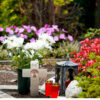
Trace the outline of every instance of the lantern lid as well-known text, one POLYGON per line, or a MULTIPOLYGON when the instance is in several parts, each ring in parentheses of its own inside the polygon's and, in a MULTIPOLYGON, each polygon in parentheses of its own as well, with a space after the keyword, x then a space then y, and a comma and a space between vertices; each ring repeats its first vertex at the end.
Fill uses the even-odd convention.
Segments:
POLYGON ((74 67, 75 66, 79 66, 79 64, 75 63, 74 63, 68 59, 70 58, 69 55, 68 53, 66 57, 67 61, 56 62, 58 63, 55 64, 61 67, 65 66, 63 67, 68 66, 70 67, 70 66, 74 67))

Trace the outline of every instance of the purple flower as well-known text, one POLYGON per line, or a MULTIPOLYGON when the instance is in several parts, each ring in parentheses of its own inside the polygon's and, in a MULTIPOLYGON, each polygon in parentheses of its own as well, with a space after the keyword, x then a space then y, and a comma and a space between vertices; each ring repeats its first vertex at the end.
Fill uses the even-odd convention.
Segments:
POLYGON ((12 26, 10 27, 14 29, 17 27, 14 25, 12 26))
POLYGON ((73 37, 72 36, 68 34, 68 39, 71 41, 73 41, 73 37))
POLYGON ((36 32, 37 30, 35 26, 31 26, 31 29, 36 32))
POLYGON ((24 28, 20 28, 18 29, 19 33, 23 33, 24 32, 24 28))
POLYGON ((49 35, 52 35, 52 33, 50 29, 49 31, 47 31, 48 36, 49 35))
POLYGON ((65 41, 66 37, 65 34, 60 34, 60 39, 64 39, 65 41))
POLYGON ((29 37, 27 35, 23 35, 23 38, 26 39, 29 37))
POLYGON ((39 34, 46 32, 46 29, 43 27, 39 29, 39 34))
POLYGON ((36 39, 32 38, 31 37, 30 42, 35 42, 35 40, 36 39))
POLYGON ((6 32, 12 35, 14 34, 14 31, 12 30, 8 27, 6 28, 6 32))
POLYGON ((26 39, 29 37, 26 35, 20 34, 19 38, 20 37, 26 39))
POLYGON ((57 41, 59 41, 59 37, 58 36, 54 36, 54 40, 57 41))
POLYGON ((29 34, 31 32, 31 28, 28 26, 26 29, 29 34))
POLYGON ((29 34, 31 31, 31 27, 30 26, 22 25, 26 30, 29 34))
POLYGON ((19 33, 17 33, 17 36, 20 37, 22 35, 19 33))
POLYGON ((19 32, 19 28, 17 26, 15 29, 15 32, 19 32))
POLYGON ((13 32, 15 31, 11 30, 10 29, 9 34, 13 35, 15 33, 13 32))
POLYGON ((58 25, 52 25, 52 29, 53 28, 57 31, 59 31, 58 25))
POLYGON ((36 33, 37 37, 39 35, 39 31, 37 29, 36 33))
POLYGON ((48 28, 51 26, 47 24, 43 27, 48 28))
POLYGON ((45 31, 51 31, 53 33, 55 31, 54 28, 49 28, 45 31))
POLYGON ((65 33, 67 33, 69 32, 63 29, 61 30, 65 33))
POLYGON ((0 39, 0 41, 2 41, 6 39, 8 37, 6 36, 1 36, 0 39))
POLYGON ((4 30, 1 26, 0 28, 0 32, 2 32, 4 30))
POLYGON ((8 26, 6 29, 6 32, 9 32, 11 30, 8 26))

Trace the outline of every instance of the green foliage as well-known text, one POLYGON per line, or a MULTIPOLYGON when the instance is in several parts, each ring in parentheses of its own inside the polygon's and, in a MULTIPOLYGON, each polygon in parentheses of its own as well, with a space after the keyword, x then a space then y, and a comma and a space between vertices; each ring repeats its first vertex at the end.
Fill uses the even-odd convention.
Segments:
MULTIPOLYGON (((69 4, 75 0, 53 0, 55 5, 58 6, 65 6, 63 5, 69 4)), ((45 2, 48 2, 50 0, 45 0, 45 2)))
POLYGON ((7 27, 5 26, 17 25, 21 25, 25 20, 25 16, 22 15, 20 11, 20 5, 19 7, 20 3, 20 0, 3 0, 0 5, 0 26, 7 27))
POLYGON ((1 45, 0 48, 0 60, 8 60, 9 58, 8 59, 8 54, 7 50, 3 49, 1 45))
POLYGON ((75 51, 78 52, 79 50, 79 43, 77 41, 71 42, 67 42, 69 41, 65 42, 64 41, 60 43, 57 48, 53 48, 52 52, 48 53, 50 52, 46 53, 45 57, 51 57, 51 56, 55 58, 65 58, 67 53, 69 53, 69 54, 75 51))
MULTIPOLYGON (((40 54, 39 50, 37 54, 36 52, 34 55, 34 57, 30 58, 31 57, 26 57, 26 53, 22 52, 22 49, 19 48, 16 50, 11 51, 12 55, 13 55, 11 60, 13 64, 12 65, 11 67, 13 67, 17 69, 23 69, 24 68, 25 69, 30 68, 30 63, 33 59, 33 61, 37 59, 39 60, 39 64, 42 64, 42 61, 38 54, 39 52, 40 54), (16 52, 15 53, 15 51, 16 51, 16 52)), ((30 55, 33 55, 31 53, 30 51, 30 55)), ((42 52, 41 51, 41 53, 42 53, 42 52)))
POLYGON ((86 31, 88 32, 83 36, 86 38, 91 38, 89 39, 100 36, 100 29, 96 29, 90 28, 86 31))

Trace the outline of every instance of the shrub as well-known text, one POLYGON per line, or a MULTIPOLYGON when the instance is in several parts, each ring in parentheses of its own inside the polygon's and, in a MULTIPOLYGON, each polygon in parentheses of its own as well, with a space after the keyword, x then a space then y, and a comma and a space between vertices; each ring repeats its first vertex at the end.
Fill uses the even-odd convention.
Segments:
POLYGON ((79 97, 82 98, 100 98, 100 39, 96 39, 98 38, 90 40, 89 39, 85 39, 85 40, 81 42, 81 48, 80 52, 76 54, 72 60, 77 63, 79 63, 79 68, 78 66, 79 72, 79 77, 76 77, 76 78, 79 82, 79 87, 82 87, 83 91, 83 92, 79 94, 79 97))
POLYGON ((7 50, 3 49, 1 45, 0 48, 0 60, 8 60, 9 58, 8 59, 8 54, 7 50))
MULTIPOLYGON (((79 50, 79 43, 76 41, 70 42, 66 41, 68 42, 62 41, 64 42, 61 42, 56 48, 52 48, 54 49, 49 53, 47 53, 45 51, 45 55, 46 54, 45 57, 49 57, 60 58, 66 58, 67 53, 68 54, 73 54, 71 53, 76 54, 79 50)), ((73 57, 73 55, 70 56, 73 57)))

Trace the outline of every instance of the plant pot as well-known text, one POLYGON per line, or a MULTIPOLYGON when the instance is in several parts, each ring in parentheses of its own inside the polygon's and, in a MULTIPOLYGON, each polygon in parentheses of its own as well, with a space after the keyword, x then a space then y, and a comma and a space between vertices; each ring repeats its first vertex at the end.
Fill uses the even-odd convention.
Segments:
POLYGON ((24 95, 29 93, 30 91, 30 78, 26 78, 22 77, 22 69, 18 69, 18 90, 19 94, 20 94, 24 95))

